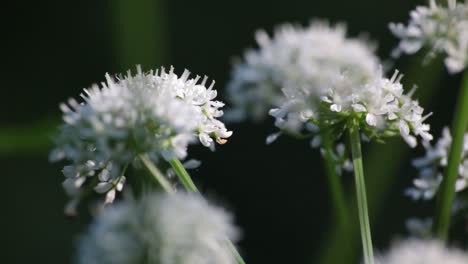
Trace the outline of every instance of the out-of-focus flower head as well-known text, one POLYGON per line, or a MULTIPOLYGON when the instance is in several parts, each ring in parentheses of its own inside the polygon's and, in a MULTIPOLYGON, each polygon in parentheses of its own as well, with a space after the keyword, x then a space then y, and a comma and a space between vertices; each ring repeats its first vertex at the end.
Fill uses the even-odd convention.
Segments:
POLYGON ((429 6, 419 6, 410 13, 410 19, 407 26, 401 23, 390 23, 389 27, 395 36, 401 39, 399 45, 394 51, 394 55, 398 56, 403 52, 409 54, 415 53, 425 46, 430 49, 428 58, 432 57, 437 53, 444 53, 445 59, 445 64, 450 73, 456 73, 462 71, 468 63, 468 2, 462 3, 457 3, 456 0, 447 0, 447 6, 443 6, 437 5, 435 0, 429 0, 429 6))
POLYGON ((461 264, 468 263, 468 257, 467 253, 460 250, 446 248, 441 242, 433 240, 428 240, 408 239, 408 240, 397 242, 393 246, 386 254, 380 257, 376 258, 375 264, 442 264, 440 263, 449 264, 461 264))
POLYGON ((111 205, 99 214, 86 235, 80 239, 77 257, 79 264, 226 264, 234 264, 235 260, 227 243, 228 239, 235 241, 238 237, 238 230, 232 225, 232 216, 222 209, 212 206, 200 196, 195 194, 178 193, 176 194, 154 194, 143 197, 140 201, 132 200, 111 205))
POLYGON ((92 189, 99 193, 106 193, 106 203, 113 201, 117 191, 122 190, 125 180, 125 168, 134 161, 138 155, 145 154, 155 163, 176 158, 182 159, 186 157, 188 144, 196 141, 197 136, 203 145, 213 149, 215 141, 222 143, 232 134, 218 119, 223 113, 220 109, 224 103, 212 100, 216 97, 216 91, 212 89, 214 83, 206 87, 206 76, 201 83, 198 77, 191 79, 187 70, 180 77, 175 74, 172 67, 168 73, 163 69, 145 73, 138 67, 135 76, 130 72, 124 77, 113 78, 106 74, 106 81, 83 91, 81 104, 72 98, 65 104, 60 105, 63 115, 64 122, 55 140, 56 146, 49 156, 52 161, 66 160, 72 163, 62 169, 66 179, 63 185, 72 199, 67 208, 68 213, 72 213, 82 195, 92 189))
MULTIPOLYGON (((446 126, 443 130, 441 138, 440 138, 433 147, 427 142, 424 143, 426 151, 425 156, 413 160, 413 164, 419 171, 419 176, 415 179, 413 181, 414 186, 406 190, 406 194, 416 200, 421 199, 428 200, 433 198, 438 190, 442 180, 443 169, 447 166, 448 158, 448 154, 452 140, 449 129, 446 126)), ((464 136, 464 142, 461 157, 461 161, 458 167, 458 179, 457 177, 455 188, 457 192, 465 190, 468 186, 468 132, 464 136)))
POLYGON ((266 118, 269 108, 281 105, 284 101, 282 88, 288 89, 307 90, 318 95, 326 92, 340 75, 346 75, 348 82, 360 82, 371 80, 378 69, 380 62, 374 53, 375 47, 366 40, 346 37, 346 28, 342 24, 331 26, 327 23, 322 21, 313 21, 306 27, 288 24, 281 25, 275 29, 273 36, 269 37, 265 31, 261 30, 256 33, 256 40, 259 48, 246 51, 243 61, 238 61, 234 66, 231 80, 228 86, 228 96, 234 107, 230 114, 231 118, 244 119, 248 117, 256 120, 266 118))

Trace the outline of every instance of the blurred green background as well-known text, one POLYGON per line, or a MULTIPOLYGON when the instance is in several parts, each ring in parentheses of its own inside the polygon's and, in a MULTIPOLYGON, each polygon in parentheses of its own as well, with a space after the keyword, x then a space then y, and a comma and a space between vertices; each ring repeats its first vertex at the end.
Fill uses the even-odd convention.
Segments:
MULTIPOLYGON (((275 25, 285 22, 307 23, 311 18, 321 18, 336 22, 346 22, 351 36, 364 32, 378 43, 380 57, 386 59, 397 42, 389 33, 386 25, 392 21, 407 21, 409 9, 425 1, 301 1, 297 0, 279 1, 214 1, 151 0, 61 1, 11 1, 3 7, 2 24, 2 99, 0 117, 0 162, 2 170, 1 197, 2 245, 0 263, 71 263, 76 236, 86 228, 90 220, 86 215, 73 220, 65 218, 62 209, 67 199, 61 188, 62 177, 60 165, 48 163, 47 157, 54 131, 60 121, 59 102, 78 95, 82 89, 102 80, 105 73, 121 73, 141 63, 144 69, 173 65, 180 74, 185 67, 195 74, 210 76, 215 82, 221 98, 230 73, 230 63, 233 57, 241 55, 246 47, 255 47, 253 32, 262 27, 270 32, 275 25)), ((269 146, 264 144, 266 136, 275 130, 271 119, 259 124, 244 123, 228 125, 234 134, 229 142, 213 153, 199 146, 191 147, 191 156, 204 162, 192 175, 207 195, 232 210, 244 234, 239 246, 248 263, 355 263, 360 253, 359 240, 352 239, 355 243, 343 244, 342 234, 334 232, 324 172, 318 151, 309 148, 307 142, 284 138, 269 146)), ((412 150, 397 138, 384 145, 366 144, 364 151, 374 243, 377 249, 383 249, 395 238, 405 236, 404 221, 411 216, 429 216, 433 210, 433 203, 413 203, 402 193, 417 172, 410 166, 410 158, 423 154, 422 147, 412 150)), ((408 91, 414 84, 420 86, 417 93, 423 106, 434 113, 430 120, 434 134, 438 136, 443 126, 450 123, 460 76, 449 76, 439 61, 427 67, 420 66, 421 56, 400 59, 395 65, 405 73, 404 83, 408 91)), ((343 177, 352 207, 352 176, 343 177)))

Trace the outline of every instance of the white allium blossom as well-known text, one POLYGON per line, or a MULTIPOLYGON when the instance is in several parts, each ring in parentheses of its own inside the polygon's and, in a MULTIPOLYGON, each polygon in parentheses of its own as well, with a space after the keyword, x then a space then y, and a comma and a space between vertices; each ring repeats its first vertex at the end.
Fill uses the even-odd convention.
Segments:
MULTIPOLYGON (((441 137, 433 147, 427 142, 424 143, 426 151, 425 156, 413 160, 413 164, 419 171, 419 177, 413 180, 414 186, 406 190, 406 193, 414 199, 423 199, 427 200, 433 198, 438 190, 441 183, 443 170, 447 165, 449 152, 452 140, 449 129, 446 126, 443 130, 441 137)), ((463 146, 460 163, 458 167, 458 176, 456 182, 455 188, 458 193, 468 188, 468 133, 465 133, 463 146)))
POLYGON ((425 240, 409 239, 395 244, 388 253, 380 257, 376 258, 375 264, 442 264, 440 263, 449 264, 464 264, 468 263, 468 255, 467 253, 457 249, 450 249, 445 247, 442 242, 431 240, 425 240))
POLYGON ((448 70, 452 73, 456 73, 462 71, 468 63, 468 0, 463 3, 457 3, 456 0, 449 0, 446 7, 437 5, 435 0, 429 0, 429 6, 419 6, 410 13, 410 19, 407 26, 400 23, 391 23, 389 26, 394 35, 401 39, 400 43, 394 52, 394 56, 398 56, 403 52, 411 55, 419 50, 426 45, 430 50, 429 57, 431 57, 436 53, 445 53, 445 64, 448 70))
POLYGON ((358 81, 351 75, 344 73, 339 75, 330 83, 325 93, 319 93, 311 87, 287 87, 283 89, 285 100, 281 107, 270 110, 270 114, 276 118, 275 124, 280 130, 296 133, 306 130, 314 132, 309 124, 312 123, 321 128, 326 127, 336 134, 341 134, 350 124, 353 120, 367 137, 378 139, 385 136, 391 136, 399 133, 412 148, 417 145, 416 135, 426 140, 431 140, 432 136, 429 132, 430 126, 423 121, 430 115, 424 116, 422 107, 411 97, 414 91, 404 94, 400 80, 402 76, 396 71, 390 79, 385 78, 381 72, 364 81, 358 81))
MULTIPOLYGON (((280 106, 284 101, 282 89, 294 89, 298 91, 306 90, 317 95, 324 94, 330 89, 331 84, 342 76, 346 76, 346 80, 351 83, 359 83, 372 79, 379 67, 380 62, 374 53, 375 48, 365 40, 350 38, 346 37, 346 28, 342 25, 330 26, 327 22, 313 21, 306 27, 288 24, 282 25, 276 28, 272 37, 262 30, 256 32, 256 40, 259 48, 247 50, 242 61, 235 64, 232 73, 232 78, 228 86, 228 94, 235 110, 229 114, 235 114, 241 119, 248 117, 255 119, 265 119, 269 109, 273 106, 280 106)), ((288 95, 292 91, 287 90, 288 95)))
POLYGON ((99 214, 87 233, 80 239, 77 256, 79 264, 234 264, 235 261, 227 243, 227 239, 234 240, 238 239, 238 231, 232 224, 232 216, 222 209, 212 206, 200 196, 195 194, 179 193, 175 194, 154 194, 143 197, 140 201, 131 200, 124 203, 117 203, 106 208, 99 214))
POLYGON ((135 75, 130 72, 124 77, 114 79, 108 75, 100 88, 97 84, 83 91, 81 104, 72 98, 65 104, 60 105, 65 123, 61 126, 59 134, 55 140, 56 148, 51 152, 50 159, 54 161, 63 160, 70 161, 71 165, 65 166, 63 172, 66 178, 64 185, 66 191, 73 199, 68 207, 70 214, 86 188, 92 188, 99 193, 106 193, 106 203, 113 201, 117 191, 123 190, 125 168, 140 154, 148 155, 154 162, 186 157, 188 144, 195 141, 197 137, 204 146, 214 148, 214 142, 223 143, 232 133, 226 129, 223 123, 216 119, 224 113, 220 109, 224 104, 213 100, 216 96, 216 91, 212 89, 214 83, 206 87, 206 76, 200 84, 198 76, 190 80, 188 70, 179 77, 171 69, 168 73, 163 69, 144 73, 139 66, 135 75))

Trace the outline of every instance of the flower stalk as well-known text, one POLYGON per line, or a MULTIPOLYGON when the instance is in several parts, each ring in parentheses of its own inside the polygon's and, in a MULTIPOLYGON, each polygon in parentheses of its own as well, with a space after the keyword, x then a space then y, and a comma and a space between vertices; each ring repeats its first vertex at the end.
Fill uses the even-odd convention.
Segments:
MULTIPOLYGON (((148 157, 147 155, 143 154, 138 156, 140 159, 164 190, 169 193, 175 193, 175 190, 166 178, 148 157)), ((177 159, 173 159, 168 162, 172 167, 187 191, 199 194, 199 191, 181 162, 177 159)), ((246 264, 234 245, 228 238, 227 240, 227 246, 231 251, 235 259, 237 264, 246 264)))
POLYGON ((164 190, 165 192, 169 193, 173 193, 176 191, 175 190, 171 184, 161 172, 154 164, 149 158, 146 154, 140 154, 139 157, 140 159, 151 174, 164 190))
MULTIPOLYGON (((195 184, 179 159, 173 159, 169 161, 169 162, 172 167, 187 191, 195 193, 199 193, 199 191, 195 184)), ((227 244, 231 251, 235 259, 238 264, 245 264, 245 262, 239 253, 236 248, 230 240, 227 240, 227 244)))
POLYGON ((359 216, 359 220, 361 233, 361 237, 363 248, 364 264, 374 264, 373 250, 370 227, 367 204, 367 200, 363 167, 362 157, 359 128, 357 125, 352 125, 349 131, 353 163, 355 177, 358 208, 359 216))
POLYGON ((448 162, 441 185, 441 188, 438 194, 437 200, 435 230, 435 235, 442 240, 447 240, 450 224, 451 209, 455 195, 455 184, 458 174, 458 167, 460 163, 461 154, 463 147, 463 142, 464 134, 468 126, 468 69, 464 75, 460 89, 455 111, 451 132, 453 138, 448 157, 448 162))
POLYGON ((337 172, 337 166, 333 156, 333 146, 331 136, 328 130, 322 133, 323 145, 323 151, 324 149, 323 157, 325 162, 325 166, 327 173, 327 178, 331 197, 334 209, 334 217, 336 217, 338 225, 342 229, 344 229, 348 222, 348 214, 345 200, 344 196, 344 192, 340 177, 337 172))
POLYGON ((199 191, 181 162, 177 159, 173 159, 169 161, 169 162, 172 167, 187 191, 198 193, 199 193, 199 191))
POLYGON ((246 264, 242 257, 239 253, 235 246, 230 239, 226 239, 227 242, 226 242, 228 246, 236 261, 236 263, 241 264, 246 264))

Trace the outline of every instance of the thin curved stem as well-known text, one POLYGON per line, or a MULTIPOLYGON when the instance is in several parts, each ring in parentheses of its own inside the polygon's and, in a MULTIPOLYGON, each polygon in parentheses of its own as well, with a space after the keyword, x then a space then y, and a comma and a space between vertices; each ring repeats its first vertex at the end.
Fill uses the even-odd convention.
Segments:
POLYGON ((435 230, 435 235, 442 240, 447 240, 450 224, 450 219, 452 206, 455 195, 455 184, 458 174, 458 167, 460 163, 461 155, 463 147, 463 139, 468 126, 468 69, 464 75, 457 102, 451 131, 452 137, 452 142, 448 157, 448 164, 446 168, 440 190, 437 199, 435 230))
POLYGON ((188 173, 181 162, 177 159, 173 159, 169 161, 169 163, 172 167, 178 176, 180 180, 186 189, 187 191, 199 193, 198 189, 188 173))
POLYGON ((327 174, 327 178, 331 197, 334 209, 334 215, 340 228, 344 230, 348 222, 348 215, 342 182, 341 181, 340 176, 337 172, 336 167, 336 163, 334 158, 332 141, 329 133, 326 131, 322 134, 323 150, 324 150, 323 157, 325 162, 325 166, 327 174))
MULTIPOLYGON (((169 163, 172 167, 176 173, 187 191, 195 193, 199 193, 199 191, 195 184, 181 162, 177 159, 173 159, 169 161, 169 163)), ((233 243, 228 239, 227 240, 227 245, 228 247, 231 251, 235 259, 238 264, 246 264, 242 257, 237 250, 233 243)))
POLYGON ((242 257, 239 253, 234 244, 229 239, 225 239, 227 240, 227 244, 229 248, 233 254, 233 255, 235 259, 238 264, 246 264, 242 257))
POLYGON ((166 178, 159 170, 149 158, 146 154, 140 154, 139 157, 148 170, 156 180, 167 193, 173 193, 176 191, 175 190, 171 184, 166 178))
POLYGON ((364 263, 367 264, 374 264, 373 250, 370 227, 367 204, 367 200, 363 167, 361 147, 359 129, 356 127, 351 127, 349 131, 352 154, 355 178, 356 189, 358 206, 360 227, 361 233, 361 238, 363 247, 364 263))
MULTIPOLYGON (((142 154, 138 156, 140 159, 154 177, 166 192, 174 194, 175 190, 163 174, 159 170, 149 158, 146 154, 142 154)), ((183 166, 183 164, 177 159, 172 159, 169 163, 172 167, 178 176, 187 191, 195 193, 199 193, 198 189, 192 180, 190 176, 183 166)), ((227 238, 227 245, 233 254, 235 259, 238 264, 245 264, 245 262, 231 241, 227 238)))

